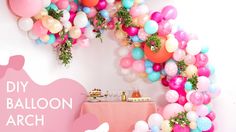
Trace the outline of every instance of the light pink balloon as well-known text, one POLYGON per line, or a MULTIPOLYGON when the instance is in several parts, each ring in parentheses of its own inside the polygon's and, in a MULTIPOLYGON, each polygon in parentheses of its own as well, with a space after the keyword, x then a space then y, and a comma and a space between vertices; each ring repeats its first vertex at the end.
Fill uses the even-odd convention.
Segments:
POLYGON ((88 38, 84 36, 82 36, 78 39, 77 40, 77 44, 80 45, 81 48, 86 48, 90 46, 90 43, 88 38))
POLYGON ((205 105, 200 105, 196 107, 196 112, 198 116, 205 117, 209 112, 208 107, 205 105))
POLYGON ((97 14, 97 10, 93 7, 90 8, 90 12, 91 13, 87 14, 88 18, 92 18, 93 17, 97 14))
POLYGON ((143 60, 136 60, 138 61, 134 61, 132 67, 135 72, 144 72, 145 71, 145 67, 144 62, 143 60))
POLYGON ((202 93, 200 92, 194 91, 196 92, 191 93, 190 98, 190 102, 195 105, 201 105, 203 103, 204 99, 202 93))
POLYGON ((164 119, 168 119, 167 120, 171 118, 172 117, 178 116, 177 115, 177 114, 184 111, 184 107, 183 106, 178 104, 179 103, 171 103, 173 104, 169 104, 164 107, 163 111, 163 115, 164 119))
POLYGON ((9 0, 9 5, 12 12, 18 16, 25 17, 31 17, 35 15, 40 12, 43 7, 43 3, 42 0, 9 0))
POLYGON ((137 9, 140 9, 136 6, 133 6, 130 11, 130 13, 132 17, 136 17, 140 15, 140 11, 137 9))
POLYGON ((172 28, 171 24, 167 21, 161 21, 158 25, 158 35, 163 36, 165 36, 171 33, 172 29, 172 28))
POLYGON ((171 62, 167 62, 164 69, 165 69, 166 74, 170 76, 175 76, 177 74, 178 70, 178 68, 175 62, 169 61, 171 62))
POLYGON ((168 90, 170 91, 166 92, 165 97, 168 102, 173 103, 177 101, 179 97, 179 95, 177 91, 173 90, 168 90))
POLYGON ((209 93, 203 93, 203 97, 204 99, 203 104, 207 105, 208 104, 211 102, 211 97, 209 93))
POLYGON ((181 61, 184 60, 184 59, 186 55, 185 51, 181 49, 179 49, 175 51, 173 55, 173 59, 177 61, 181 61))
POLYGON ((46 35, 48 31, 49 30, 42 25, 42 21, 40 20, 39 20, 35 22, 32 29, 32 33, 37 36, 40 37, 46 35))
POLYGON ((199 78, 198 76, 198 81, 197 85, 198 91, 208 91, 209 85, 210 87, 210 82, 209 78, 208 78, 204 76, 200 76, 199 78))
POLYGON ((58 0, 56 4, 59 9, 66 9, 69 5, 69 1, 67 0, 58 0))
POLYGON ((147 34, 143 28, 142 28, 141 29, 140 28, 138 32, 138 36, 141 40, 145 41, 149 35, 147 34))
POLYGON ((189 55, 189 54, 185 56, 184 61, 187 65, 195 64, 196 60, 195 56, 191 55, 189 55))
POLYGON ((195 56, 196 60, 195 66, 196 65, 198 67, 204 67, 208 62, 208 56, 205 54, 200 54, 202 53, 199 54, 195 56))

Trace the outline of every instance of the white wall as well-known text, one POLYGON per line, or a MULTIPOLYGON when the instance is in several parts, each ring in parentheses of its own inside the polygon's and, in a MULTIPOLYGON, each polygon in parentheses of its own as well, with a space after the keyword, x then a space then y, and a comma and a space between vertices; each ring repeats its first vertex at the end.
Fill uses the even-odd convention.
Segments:
MULTIPOLYGON (((71 78, 81 83, 86 89, 99 88, 106 90, 109 89, 117 91, 129 88, 129 89, 133 86, 138 86, 145 95, 160 98, 164 91, 160 84, 149 84, 145 83, 141 80, 131 84, 124 82, 121 76, 117 74, 115 50, 118 46, 117 42, 106 37, 104 39, 104 43, 102 43, 98 40, 91 41, 91 46, 86 49, 73 48, 73 54, 74 58, 70 67, 65 67, 59 64, 58 60, 56 58, 56 54, 50 46, 38 45, 28 39, 25 33, 18 30, 16 23, 16 19, 9 11, 7 7, 6 0, 0 0, 0 64, 5 64, 8 62, 8 58, 12 55, 20 54, 24 55, 26 59, 26 63, 24 68, 32 78, 35 81, 40 84, 47 84, 59 78, 71 78)), ((234 75, 236 75, 235 66, 235 52, 236 44, 234 38, 236 26, 235 25, 236 21, 233 17, 236 10, 232 1, 228 0, 200 0, 196 1, 192 0, 150 0, 146 3, 154 10, 160 10, 164 5, 171 4, 175 5, 179 10, 178 22, 189 31, 197 34, 210 48, 209 57, 210 55, 210 61, 216 68, 216 76, 214 80, 222 89, 222 94, 214 101, 218 124, 217 128, 217 132, 231 132, 236 129, 235 121, 234 120, 236 117, 235 113, 236 109, 236 85, 234 79, 234 75)))

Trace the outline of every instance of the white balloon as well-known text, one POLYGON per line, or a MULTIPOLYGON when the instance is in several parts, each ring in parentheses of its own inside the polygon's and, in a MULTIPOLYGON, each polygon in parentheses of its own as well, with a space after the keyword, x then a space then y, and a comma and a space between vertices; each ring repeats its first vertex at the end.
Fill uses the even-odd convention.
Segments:
POLYGON ((149 130, 149 126, 148 125, 145 121, 142 120, 138 121, 135 125, 135 131, 146 132, 149 130))
POLYGON ((196 54, 200 53, 201 49, 201 45, 198 40, 190 40, 187 44, 186 50, 188 54, 193 55, 198 55, 196 54))
POLYGON ((94 27, 92 26, 90 26, 86 28, 84 34, 87 38, 92 39, 96 38, 96 35, 94 31, 93 33, 94 27))
POLYGON ((189 111, 187 114, 187 119, 190 121, 196 121, 198 117, 197 113, 193 111, 189 111))
POLYGON ((32 29, 33 25, 34 24, 32 19, 30 18, 20 18, 18 21, 18 27, 23 31, 30 31, 32 29))
POLYGON ((120 73, 123 75, 127 75, 131 73, 131 70, 130 69, 120 68, 120 73))
POLYGON ((195 91, 193 90, 189 91, 188 90, 186 97, 187 101, 190 102, 191 102, 190 99, 191 94, 195 91))
POLYGON ((174 37, 169 37, 166 42, 165 44, 166 48, 167 51, 171 53, 172 52, 176 51, 178 48, 178 40, 174 37))
POLYGON ((114 0, 106 0, 108 4, 109 3, 114 3, 116 1, 114 0))
POLYGON ((33 34, 32 31, 29 31, 28 33, 28 37, 33 40, 35 40, 39 38, 38 36, 33 34))
POLYGON ((158 126, 156 127, 161 128, 161 125, 163 121, 163 117, 159 114, 157 113, 153 113, 155 114, 150 115, 148 119, 148 124, 150 127, 154 126, 158 126))
POLYGON ((118 55, 121 57, 123 57, 129 54, 129 49, 125 46, 123 46, 119 48, 118 51, 118 55))
POLYGON ((43 6, 43 7, 47 7, 51 4, 51 0, 42 0, 43 6))
POLYGON ((63 22, 69 21, 70 17, 70 13, 66 10, 64 10, 63 13, 63 15, 60 20, 63 22))
POLYGON ((191 111, 193 107, 193 104, 189 102, 185 104, 184 107, 185 111, 191 111))
POLYGON ((96 129, 94 130, 87 130, 84 132, 109 132, 109 124, 106 122, 102 124, 96 129))
POLYGON ((131 73, 125 76, 124 75, 124 80, 127 82, 132 82, 136 80, 137 79, 137 75, 135 73, 131 72, 131 73))
POLYGON ((70 30, 69 29, 73 26, 72 25, 70 21, 66 21, 62 23, 64 24, 63 25, 64 27, 66 32, 70 30))
POLYGON ((88 24, 88 20, 87 15, 83 12, 81 11, 77 13, 74 19, 74 25, 80 27, 78 28, 83 28, 88 24))

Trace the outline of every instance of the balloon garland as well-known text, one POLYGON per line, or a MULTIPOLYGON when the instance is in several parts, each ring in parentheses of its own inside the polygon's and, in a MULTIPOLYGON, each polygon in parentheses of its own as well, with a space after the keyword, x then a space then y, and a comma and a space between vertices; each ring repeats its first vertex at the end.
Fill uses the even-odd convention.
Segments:
POLYGON ((201 45, 198 39, 185 31, 177 29, 174 20, 177 16, 177 11, 175 7, 169 5, 163 8, 160 12, 156 11, 150 12, 148 7, 144 4, 144 0, 83 0, 79 1, 63 0, 9 0, 9 5, 11 10, 15 15, 19 16, 18 25, 21 30, 28 32, 28 36, 38 44, 46 44, 51 45, 58 50, 59 59, 65 65, 69 64, 72 58, 71 49, 78 44, 81 47, 89 47, 89 39, 100 38, 102 42, 102 33, 106 30, 113 30, 118 41, 121 46, 118 50, 120 71, 126 81, 130 82, 135 80, 138 76, 147 80, 152 83, 160 80, 163 85, 169 88, 165 96, 169 104, 164 107, 162 115, 158 114, 151 115, 148 120, 148 124, 144 121, 138 121, 135 125, 134 131, 137 132, 150 130, 154 132, 161 130, 164 132, 214 132, 214 127, 213 123, 215 115, 212 109, 211 99, 220 94, 220 89, 210 82, 210 76, 214 74, 214 68, 208 64, 207 47, 201 45))

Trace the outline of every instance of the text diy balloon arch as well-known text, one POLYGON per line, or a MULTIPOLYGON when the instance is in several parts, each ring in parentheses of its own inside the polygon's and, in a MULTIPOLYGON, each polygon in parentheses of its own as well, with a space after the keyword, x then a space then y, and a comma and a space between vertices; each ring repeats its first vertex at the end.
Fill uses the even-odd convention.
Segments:
POLYGON ((214 74, 214 68, 208 64, 207 47, 203 46, 196 37, 182 30, 178 30, 174 21, 177 16, 177 12, 176 8, 170 5, 165 7, 160 11, 154 11, 150 12, 148 6, 143 2, 146 0, 79 0, 47 0, 9 0, 9 5, 11 10, 15 15, 19 16, 18 25, 21 30, 28 32, 28 36, 38 44, 52 45, 57 51, 60 61, 65 65, 69 64, 72 57, 71 49, 75 46, 89 47, 89 39, 100 38, 102 42, 102 33, 107 30, 112 30, 120 45, 118 50, 120 71, 126 81, 130 82, 134 81, 137 77, 143 78, 153 83, 160 80, 163 85, 169 88, 165 95, 165 99, 170 103, 164 107, 162 115, 158 114, 154 114, 150 116, 147 122, 143 121, 138 121, 135 125, 134 131, 139 132, 148 131, 157 132, 161 130, 165 132, 214 132, 214 127, 213 123, 215 116, 212 106, 211 100, 220 93, 220 89, 211 83, 210 76, 214 74))

